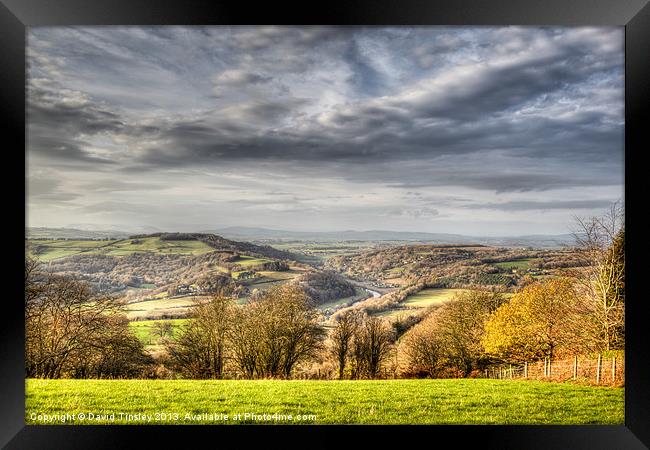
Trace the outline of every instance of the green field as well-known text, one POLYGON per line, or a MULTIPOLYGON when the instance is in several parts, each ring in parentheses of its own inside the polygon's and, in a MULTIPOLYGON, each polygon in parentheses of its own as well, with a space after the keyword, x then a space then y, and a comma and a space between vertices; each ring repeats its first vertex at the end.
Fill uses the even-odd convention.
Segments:
POLYGON ((455 294, 465 291, 467 289, 426 288, 412 295, 392 309, 374 314, 374 315, 391 319, 404 314, 410 314, 419 312, 431 306, 439 305, 453 298, 455 294))
POLYGON ((291 252, 297 255, 300 262, 317 265, 331 257, 342 255, 351 255, 361 251, 370 249, 375 247, 375 243, 371 242, 358 241, 354 242, 347 241, 341 242, 320 242, 322 243, 303 241, 290 241, 288 242, 279 241, 265 242, 275 248, 291 252))
POLYGON ((256 258, 256 257, 241 255, 237 260, 233 261, 233 263, 241 266, 244 267, 252 266, 260 264, 267 262, 271 262, 272 260, 265 258, 256 258))
POLYGON ((44 240, 28 241, 34 247, 40 247, 40 251, 35 256, 42 261, 47 261, 77 254, 103 254, 113 256, 123 256, 141 252, 168 254, 177 254, 198 255, 214 251, 210 246, 200 241, 175 240, 162 240, 157 237, 147 237, 149 238, 106 241, 78 240, 44 240))
POLYGON ((182 330, 183 325, 187 324, 188 319, 172 319, 168 320, 147 320, 133 321, 129 323, 129 326, 136 336, 146 345, 155 345, 156 343, 157 336, 153 336, 152 333, 155 324, 161 322, 171 322, 173 329, 173 337, 178 337, 182 330))
POLYGON ((153 300, 149 300, 126 304, 124 309, 129 320, 139 319, 141 320, 156 317, 162 314, 173 315, 185 314, 189 312, 192 307, 198 302, 203 301, 208 297, 196 296, 184 296, 186 297, 164 298, 153 300))
POLYGON ((516 260, 499 262, 492 264, 502 269, 509 270, 515 269, 518 270, 524 270, 532 268, 531 262, 538 260, 535 258, 525 258, 516 260))
POLYGON ((29 241, 33 249, 38 248, 37 254, 30 252, 31 256, 34 256, 41 261, 45 262, 81 253, 96 253, 100 252, 102 248, 109 246, 118 241, 70 240, 37 240, 35 241, 29 241))
POLYGON ((66 424, 161 424, 235 424, 239 423, 330 424, 624 424, 624 389, 546 382, 473 379, 443 380, 306 381, 245 380, 44 380, 30 379, 26 381, 26 400, 25 419, 27 424, 41 424, 38 415, 74 415, 74 420, 67 419, 66 424), (244 414, 292 415, 293 421, 281 417, 263 422, 244 414), (90 419, 91 415, 106 415, 100 420, 90 419), (85 414, 85 420, 79 421, 79 414, 85 414))
POLYGON ((421 308, 425 308, 434 304, 440 304, 452 298, 458 293, 466 291, 465 289, 453 289, 431 288, 424 289, 410 296, 403 302, 400 304, 406 307, 421 308))

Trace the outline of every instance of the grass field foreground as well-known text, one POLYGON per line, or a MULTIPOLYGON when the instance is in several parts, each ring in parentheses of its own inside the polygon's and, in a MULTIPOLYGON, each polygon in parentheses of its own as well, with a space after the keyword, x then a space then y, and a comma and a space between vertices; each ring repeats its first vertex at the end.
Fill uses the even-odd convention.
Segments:
POLYGON ((475 379, 427 380, 302 381, 252 380, 52 380, 28 379, 26 383, 26 424, 62 424, 61 416, 66 424, 235 424, 260 423, 301 424, 624 424, 624 389, 559 383, 475 379))

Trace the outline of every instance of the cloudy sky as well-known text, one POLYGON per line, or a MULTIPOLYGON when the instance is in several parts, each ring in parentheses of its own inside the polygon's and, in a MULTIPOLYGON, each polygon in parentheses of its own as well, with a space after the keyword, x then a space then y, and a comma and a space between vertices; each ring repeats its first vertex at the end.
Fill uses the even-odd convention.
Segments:
POLYGON ((27 217, 29 226, 106 226, 186 231, 241 226, 313 231, 381 229, 491 235, 553 234, 570 232, 574 217, 601 214, 611 202, 623 199, 624 61, 623 28, 441 27, 55 27, 28 30, 28 80, 27 217))

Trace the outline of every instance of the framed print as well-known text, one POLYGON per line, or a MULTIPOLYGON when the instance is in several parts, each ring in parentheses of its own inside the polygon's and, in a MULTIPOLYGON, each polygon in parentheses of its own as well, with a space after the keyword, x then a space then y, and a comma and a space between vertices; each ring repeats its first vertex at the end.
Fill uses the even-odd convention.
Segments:
POLYGON ((17 264, 11 263, 2 340, 3 443, 7 448, 122 447, 139 438, 179 446, 188 439, 247 439, 251 431, 263 439, 363 439, 377 444, 386 436, 450 440, 492 448, 643 448, 649 444, 646 332, 642 322, 640 185, 647 92, 650 8, 645 1, 551 3, 511 2, 353 2, 287 10, 228 2, 24 2, 2 0, 1 91, 4 130, 25 152, 7 167, 24 167, 24 204, 10 176, 6 189, 15 206, 10 232, 24 232, 24 245, 8 237, 25 262, 23 286, 17 264))

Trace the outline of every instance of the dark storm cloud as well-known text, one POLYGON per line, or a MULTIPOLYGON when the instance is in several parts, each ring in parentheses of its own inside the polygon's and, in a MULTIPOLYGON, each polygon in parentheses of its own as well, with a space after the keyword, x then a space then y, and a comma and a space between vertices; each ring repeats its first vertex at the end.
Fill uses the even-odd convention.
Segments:
POLYGON ((50 158, 71 162, 110 163, 110 160, 95 157, 85 150, 88 146, 84 136, 106 133, 121 132, 125 125, 116 114, 90 104, 82 94, 77 92, 64 92, 53 95, 50 90, 33 87, 28 91, 27 123, 28 143, 30 152, 45 155, 50 158))
MULTIPOLYGON (((466 78, 462 83, 449 83, 446 90, 437 91, 431 96, 424 95, 422 99, 415 104, 421 117, 431 117, 452 118, 464 121, 476 120, 507 109, 521 105, 544 94, 548 94, 582 80, 592 71, 588 63, 580 63, 584 55, 576 51, 573 56, 568 51, 543 57, 528 59, 501 67, 479 70, 466 78), (571 61, 576 64, 567 65, 567 61, 571 61)), ((612 66, 617 64, 613 61, 612 66)))
MULTIPOLYGON (((251 190, 255 195, 248 203, 233 199, 232 205, 252 206, 267 192, 292 192, 290 184, 296 176, 307 177, 324 185, 338 181, 388 189, 436 190, 450 194, 457 189, 500 195, 546 193, 554 199, 473 201, 464 194, 465 202, 446 204, 466 209, 510 211, 585 209, 601 207, 609 194, 586 195, 585 201, 563 199, 557 192, 574 189, 576 198, 592 189, 623 186, 623 35, 620 29, 608 28, 458 27, 242 27, 97 27, 33 28, 28 35, 28 148, 32 167, 65 168, 68 177, 101 172, 104 176, 81 185, 99 196, 79 209, 94 213, 119 204, 116 195, 154 192, 164 186, 160 174, 206 174, 206 192, 251 190), (226 173, 238 176, 232 189, 219 177, 226 173), (118 178, 139 176, 138 183, 118 178)), ((422 201, 415 207, 369 205, 341 195, 339 200, 377 215, 421 219, 446 216, 439 201, 422 201)), ((321 210, 306 200, 278 194, 275 210, 321 210)), ((73 189, 64 183, 46 194, 53 199, 75 198, 73 189)), ((311 193, 314 200, 328 197, 311 193)))
POLYGON ((387 181, 389 187, 408 188, 441 187, 447 186, 462 187, 492 191, 496 193, 544 191, 563 188, 614 185, 618 183, 621 177, 621 173, 609 171, 605 168, 598 172, 593 172, 587 175, 577 175, 570 170, 558 168, 558 174, 546 173, 533 173, 531 169, 525 173, 511 173, 510 168, 486 164, 482 171, 474 168, 465 168, 461 165, 449 167, 424 166, 419 169, 415 168, 410 168, 402 173, 409 173, 409 177, 382 173, 381 179, 387 181))
POLYGON ((291 109, 276 105, 257 105, 249 111, 242 111, 247 121, 224 119, 175 124, 163 133, 173 151, 152 148, 142 154, 138 162, 152 168, 216 163, 232 165, 247 161, 258 160, 308 169, 317 165, 325 172, 347 175, 354 180, 374 180, 387 176, 399 183, 422 186, 458 185, 500 192, 514 190, 544 190, 561 187, 597 185, 620 182, 620 173, 610 169, 621 164, 622 155, 613 149, 622 147, 622 126, 600 124, 596 117, 587 116, 580 121, 573 119, 567 122, 550 118, 535 118, 518 124, 502 118, 490 119, 477 124, 442 123, 419 129, 405 115, 390 111, 384 116, 378 108, 349 117, 349 121, 338 122, 334 127, 344 127, 340 137, 332 127, 315 126, 306 132, 260 131, 258 121, 280 120, 291 113, 291 109), (492 151, 507 155, 505 166, 516 165, 521 157, 547 163, 537 167, 531 162, 529 167, 514 173, 502 173, 504 167, 491 166, 492 151), (466 161, 457 160, 457 164, 442 164, 435 159, 442 156, 458 157, 463 154, 468 162, 482 161, 480 171, 469 167, 466 161), (554 165, 558 168, 552 173, 537 173, 554 165), (404 165, 404 161, 420 161, 415 165, 404 165), (614 164, 606 171, 601 170, 604 164, 614 164), (590 167, 589 171, 574 169, 580 167, 590 167))
MULTIPOLYGON (((352 85, 361 92, 358 100, 317 116, 307 116, 300 110, 307 102, 261 102, 246 109, 241 108, 232 115, 212 114, 200 120, 200 129, 182 124, 174 125, 163 134, 170 139, 172 152, 157 147, 146 151, 139 162, 155 167, 257 159, 268 161, 329 164, 343 161, 362 164, 371 170, 374 163, 407 159, 430 161, 441 155, 455 155, 499 150, 515 157, 531 157, 541 160, 550 159, 578 164, 589 164, 594 161, 621 163, 617 152, 611 149, 621 148, 623 136, 622 119, 606 109, 584 111, 579 109, 580 104, 588 104, 588 90, 579 91, 575 88, 594 74, 615 78, 620 70, 617 58, 594 58, 590 45, 569 40, 565 47, 561 41, 539 53, 532 51, 520 59, 514 58, 500 65, 479 64, 472 71, 458 70, 458 79, 446 75, 417 83, 410 91, 387 97, 366 98, 368 90, 381 87, 380 75, 364 63, 356 46, 348 46, 347 59, 353 68, 352 85), (544 115, 543 102, 551 103, 569 98, 579 106, 560 116, 544 115), (300 127, 276 127, 283 119, 299 119, 300 127), (532 102, 537 104, 537 113, 521 115, 521 109, 532 102), (356 85, 356 80, 362 80, 366 90, 356 85)), ((503 186, 494 186, 495 190, 526 189, 539 179, 562 186, 571 185, 571 178, 533 174, 509 176, 503 186)), ((479 176, 478 180, 466 178, 466 186, 485 186, 490 179, 501 182, 503 177, 479 176)))

